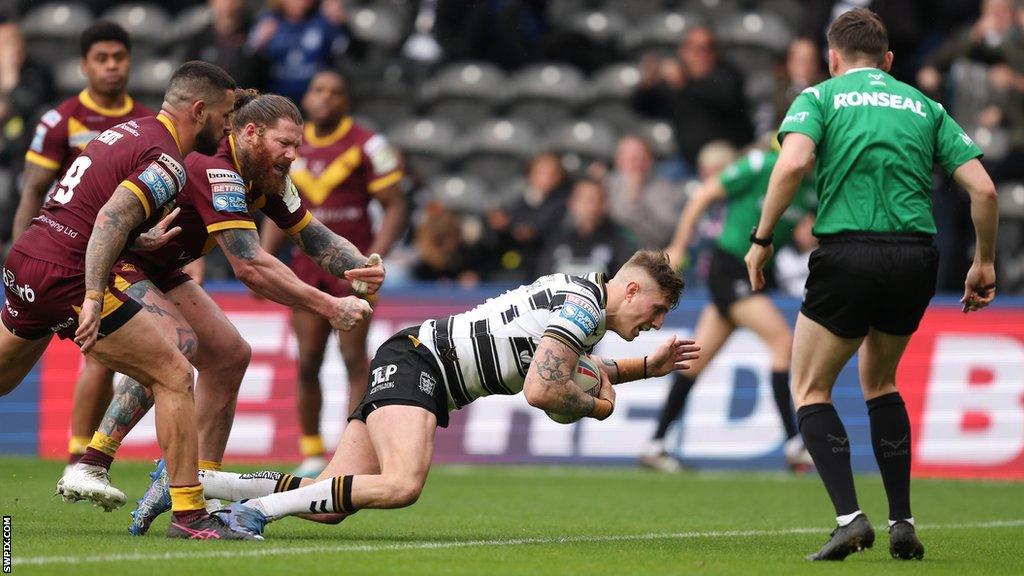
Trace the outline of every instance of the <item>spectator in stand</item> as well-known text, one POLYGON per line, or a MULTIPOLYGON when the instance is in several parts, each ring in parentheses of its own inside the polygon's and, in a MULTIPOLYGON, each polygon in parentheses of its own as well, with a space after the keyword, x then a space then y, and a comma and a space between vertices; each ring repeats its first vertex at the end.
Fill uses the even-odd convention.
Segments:
POLYGON ((44 105, 54 98, 53 83, 48 70, 36 64, 28 57, 23 37, 17 24, 13 22, 0 23, 0 215, 0 246, 10 240, 12 221, 18 201, 15 182, 23 166, 23 160, 33 133, 32 124, 36 119, 37 107, 44 105))
POLYGON ((207 0, 212 15, 210 25, 185 40, 186 47, 185 60, 201 60, 216 64, 225 70, 235 78, 239 86, 264 88, 266 84, 267 64, 260 54, 250 49, 246 44, 250 28, 252 23, 245 0, 207 0))
POLYGON ((569 193, 568 177, 557 154, 550 152, 544 152, 534 157, 530 164, 527 178, 522 187, 521 194, 510 207, 491 210, 488 214, 488 223, 492 232, 495 251, 500 260, 496 279, 511 281, 522 281, 533 276, 544 244, 544 235, 557 228, 566 215, 566 204, 569 193))
POLYGON ((559 273, 574 275, 583 275, 593 272, 603 272, 610 277, 636 252, 636 247, 623 228, 608 219, 606 193, 600 181, 587 178, 576 181, 568 202, 568 216, 559 228, 545 242, 536 275, 559 273))
POLYGON ((272 92, 284 95, 295 101, 300 101, 314 75, 321 70, 333 66, 341 56, 354 52, 353 38, 346 24, 348 16, 342 0, 278 0, 270 3, 271 8, 260 16, 248 39, 248 49, 259 54, 269 62, 267 88, 272 92))
MULTIPOLYGON (((984 0, 978 20, 970 26, 956 33, 925 59, 925 64, 917 73, 917 86, 932 98, 941 100, 940 93, 944 74, 948 72, 953 62, 959 58, 965 58, 985 64, 996 64, 1004 61, 1005 57, 1004 46, 1013 34, 1013 0, 984 0)), ((965 122, 970 119, 960 119, 965 122)))
POLYGON ((640 248, 661 248, 667 245, 673 234, 678 217, 686 201, 686 197, 683 188, 657 176, 653 170, 653 155, 649 144, 640 136, 626 135, 618 143, 614 159, 614 170, 605 178, 608 192, 609 213, 612 220, 629 231, 640 248))
POLYGON ((460 216, 439 204, 431 204, 426 207, 426 217, 415 227, 414 240, 417 257, 411 271, 413 279, 420 281, 454 282, 463 287, 473 287, 481 281, 479 261, 480 251, 474 248, 474 244, 467 245, 463 238, 463 223, 460 216))
POLYGON ((823 60, 817 44, 811 38, 796 38, 790 43, 784 65, 776 74, 771 99, 756 106, 755 115, 756 123, 755 132, 759 138, 777 129, 794 99, 805 89, 824 81, 826 77, 822 67, 823 60))
POLYGON ((670 118, 674 125, 676 138, 682 159, 693 169, 701 146, 713 140, 724 139, 739 147, 748 144, 752 138, 752 128, 749 121, 744 94, 742 74, 734 67, 719 58, 715 38, 709 28, 695 28, 685 35, 677 50, 677 57, 663 58, 653 55, 646 55, 641 62, 641 81, 633 98, 634 106, 641 112, 647 115, 670 118))
POLYGON ((508 70, 543 59, 549 26, 545 17, 545 0, 490 0, 470 2, 463 0, 436 0, 436 9, 433 30, 435 38, 443 50, 446 61, 476 59, 490 61, 508 70))
POLYGON ((1003 63, 993 65, 989 71, 988 78, 989 84, 1002 106, 989 108, 983 111, 980 120, 982 125, 992 126, 1000 125, 1006 128, 1009 134, 1010 148, 1005 158, 999 161, 983 161, 994 181, 999 183, 1011 180, 1024 180, 1024 3, 1018 3, 1016 14, 1016 24, 1002 44, 1003 63))

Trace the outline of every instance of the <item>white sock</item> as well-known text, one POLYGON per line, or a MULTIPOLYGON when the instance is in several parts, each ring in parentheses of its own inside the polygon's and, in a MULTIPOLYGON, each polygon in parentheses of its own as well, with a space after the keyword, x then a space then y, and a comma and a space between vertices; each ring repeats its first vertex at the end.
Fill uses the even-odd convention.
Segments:
POLYGON ((285 516, 299 513, 322 512, 333 512, 340 511, 335 507, 334 494, 334 482, 337 478, 330 478, 286 492, 275 493, 248 501, 245 505, 258 509, 271 520, 285 516))
POLYGON ((847 525, 851 523, 856 517, 864 513, 859 509, 849 514, 836 517, 837 524, 842 527, 847 525))
POLYGON ((204 497, 234 501, 261 497, 269 494, 273 494, 283 474, 278 472, 272 472, 266 471, 241 474, 222 471, 203 470, 199 469, 199 479, 204 489, 204 497))
POLYGON ((915 522, 913 517, 912 517, 900 520, 891 520, 891 518, 888 522, 888 527, 890 528, 895 524, 900 521, 904 521, 914 526, 915 522))

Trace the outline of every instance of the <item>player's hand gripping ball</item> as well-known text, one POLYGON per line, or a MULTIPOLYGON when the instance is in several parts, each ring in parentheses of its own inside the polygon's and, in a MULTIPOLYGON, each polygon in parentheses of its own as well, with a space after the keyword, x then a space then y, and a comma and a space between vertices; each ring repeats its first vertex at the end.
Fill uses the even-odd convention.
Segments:
MULTIPOLYGON (((581 355, 572 375, 572 382, 576 384, 582 391, 595 397, 599 391, 601 382, 600 369, 595 362, 591 360, 587 355, 581 355)), ((546 411, 547 416, 556 422, 563 424, 571 424, 581 419, 583 417, 572 417, 546 411)))

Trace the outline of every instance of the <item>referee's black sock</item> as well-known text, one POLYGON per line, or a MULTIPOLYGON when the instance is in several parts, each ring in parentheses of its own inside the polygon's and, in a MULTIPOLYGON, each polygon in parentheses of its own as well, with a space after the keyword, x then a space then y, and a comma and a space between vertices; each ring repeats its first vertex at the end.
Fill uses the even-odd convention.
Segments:
POLYGON ((859 510, 855 490, 850 458, 851 454, 848 435, 833 405, 826 403, 804 405, 797 412, 798 423, 805 445, 812 457, 816 468, 826 488, 834 506, 837 517, 846 516, 859 510))
POLYGON ((889 504, 889 519, 895 521, 911 518, 910 497, 911 435, 909 419, 903 399, 897 391, 867 401, 873 449, 882 477, 889 504))
POLYGON ((774 399, 785 429, 787 439, 793 438, 797 433, 789 385, 790 376, 788 371, 773 371, 771 375, 771 380, 774 399))
POLYGON ((681 414, 684 408, 688 395, 695 383, 694 379, 677 372, 674 377, 672 387, 660 415, 658 425, 655 433, 654 440, 659 441, 663 440, 669 427, 681 414))

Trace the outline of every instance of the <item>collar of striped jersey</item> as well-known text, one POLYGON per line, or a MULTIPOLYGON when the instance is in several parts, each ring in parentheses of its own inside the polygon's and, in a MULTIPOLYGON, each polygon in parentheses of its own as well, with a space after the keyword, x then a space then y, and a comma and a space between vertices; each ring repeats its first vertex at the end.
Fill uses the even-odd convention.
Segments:
POLYGON ((595 281, 600 290, 600 305, 603 309, 607 309, 607 286, 606 288, 607 278, 606 274, 602 272, 594 273, 595 281))
POLYGON ((347 134, 351 128, 353 123, 351 117, 344 117, 330 134, 322 137, 318 137, 315 132, 315 126, 311 123, 307 123, 304 128, 304 139, 306 143, 314 147, 321 148, 328 146, 335 143, 347 134))
POLYGON ((156 118, 168 131, 172 137, 177 147, 180 154, 183 154, 176 129, 171 119, 162 113, 158 113, 156 118))
POLYGON ((118 108, 104 108, 92 98, 87 89, 83 89, 78 96, 81 103, 87 108, 95 112, 108 117, 116 117, 123 116, 130 112, 134 105, 134 101, 130 96, 126 94, 124 100, 124 104, 118 108))

